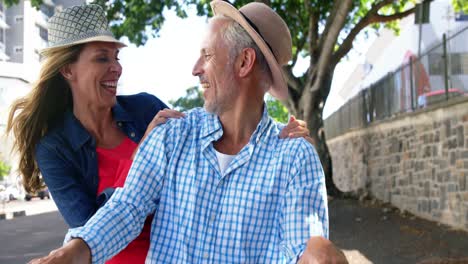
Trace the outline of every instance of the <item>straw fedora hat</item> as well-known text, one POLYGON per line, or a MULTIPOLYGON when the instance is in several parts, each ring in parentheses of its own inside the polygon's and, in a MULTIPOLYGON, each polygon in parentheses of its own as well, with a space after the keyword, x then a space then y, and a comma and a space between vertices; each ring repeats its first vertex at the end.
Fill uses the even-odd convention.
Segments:
POLYGON ((254 2, 245 5, 238 10, 228 2, 219 0, 215 0, 210 3, 212 9, 215 15, 224 15, 233 19, 243 27, 258 46, 265 57, 271 71, 273 80, 273 84, 270 88, 269 92, 275 97, 282 100, 287 98, 288 94, 288 86, 282 72, 281 66, 285 65, 292 59, 292 44, 290 32, 286 24, 282 18, 268 6, 262 3, 254 2))
POLYGON ((58 48, 68 47, 73 45, 97 41, 108 42, 112 42, 117 44, 121 47, 125 47, 126 45, 115 38, 108 28, 108 23, 105 12, 99 5, 91 4, 88 5, 74 6, 55 13, 48 21, 48 47, 40 51, 43 53, 58 48))

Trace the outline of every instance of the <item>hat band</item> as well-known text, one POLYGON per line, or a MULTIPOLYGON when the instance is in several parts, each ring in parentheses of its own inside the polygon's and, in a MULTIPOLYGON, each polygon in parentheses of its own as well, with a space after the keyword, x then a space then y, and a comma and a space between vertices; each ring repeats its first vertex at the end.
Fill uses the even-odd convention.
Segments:
POLYGON ((76 42, 86 39, 100 36, 104 36, 103 35, 115 38, 113 34, 110 31, 106 30, 101 30, 97 31, 93 31, 87 32, 81 35, 80 35, 57 42, 51 45, 49 45, 49 49, 50 48, 57 46, 61 46, 75 43, 76 42))
POLYGON ((267 45, 270 50, 275 57, 276 58, 275 54, 269 43, 268 43, 260 32, 256 25, 246 16, 240 11, 239 12, 244 18, 248 23, 259 35, 262 39, 267 45))

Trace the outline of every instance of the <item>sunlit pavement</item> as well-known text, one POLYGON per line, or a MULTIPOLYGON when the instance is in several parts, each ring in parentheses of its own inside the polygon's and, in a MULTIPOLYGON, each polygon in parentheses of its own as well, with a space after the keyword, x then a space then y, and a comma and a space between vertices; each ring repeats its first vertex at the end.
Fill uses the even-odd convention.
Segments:
MULTIPOLYGON (((433 262, 437 263, 468 263, 468 233, 464 231, 454 230, 445 226, 409 215, 402 215, 393 209, 377 204, 363 204, 354 200, 346 200, 334 199, 329 202, 330 226, 330 239, 343 250, 350 264, 366 264, 370 263, 383 264, 418 263, 423 260, 435 258, 450 258, 467 260, 466 262, 433 262)), ((5 211, 24 210, 26 215, 9 220, 0 220, 0 231, 2 242, 0 249, 0 264, 24 263, 33 258, 47 254, 51 250, 60 246, 66 233, 67 227, 57 210, 52 200, 35 200, 29 202, 21 201, 14 201, 5 205, 5 211)))
POLYGON ((40 200, 39 198, 35 198, 30 201, 16 200, 4 203, 0 203, 0 214, 5 212, 6 216, 6 220, 10 219, 14 217, 14 213, 16 212, 16 217, 21 217, 25 215, 27 216, 45 213, 50 212, 57 211, 57 208, 55 204, 52 199, 48 199, 40 200))

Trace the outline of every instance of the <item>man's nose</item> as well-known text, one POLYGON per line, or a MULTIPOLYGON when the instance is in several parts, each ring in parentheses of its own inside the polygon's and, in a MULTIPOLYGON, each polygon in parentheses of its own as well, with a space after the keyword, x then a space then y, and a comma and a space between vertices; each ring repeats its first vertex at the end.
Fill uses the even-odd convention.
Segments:
POLYGON ((201 60, 199 59, 198 59, 193 67, 192 71, 192 75, 194 76, 198 76, 202 74, 203 73, 203 69, 201 64, 201 60))

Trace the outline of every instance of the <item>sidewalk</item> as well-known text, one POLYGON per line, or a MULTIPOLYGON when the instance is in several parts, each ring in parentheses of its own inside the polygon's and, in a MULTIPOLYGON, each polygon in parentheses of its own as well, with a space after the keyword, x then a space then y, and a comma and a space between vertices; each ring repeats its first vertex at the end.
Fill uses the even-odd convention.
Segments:
POLYGON ((34 199, 28 202, 23 200, 16 200, 4 203, 0 203, 0 220, 7 220, 18 217, 40 214, 53 211, 57 211, 57 208, 55 204, 52 199, 48 199, 42 200, 38 199, 34 199))
POLYGON ((342 249, 351 264, 361 264, 372 263, 381 264, 418 263, 425 260, 430 260, 434 263, 468 263, 468 232, 457 230, 407 214, 402 217, 397 209, 379 204, 373 204, 369 201, 361 202, 356 200, 338 199, 332 199, 329 203, 330 227, 330 238, 338 247, 342 249), (437 262, 436 259, 458 259, 454 262, 437 262))

